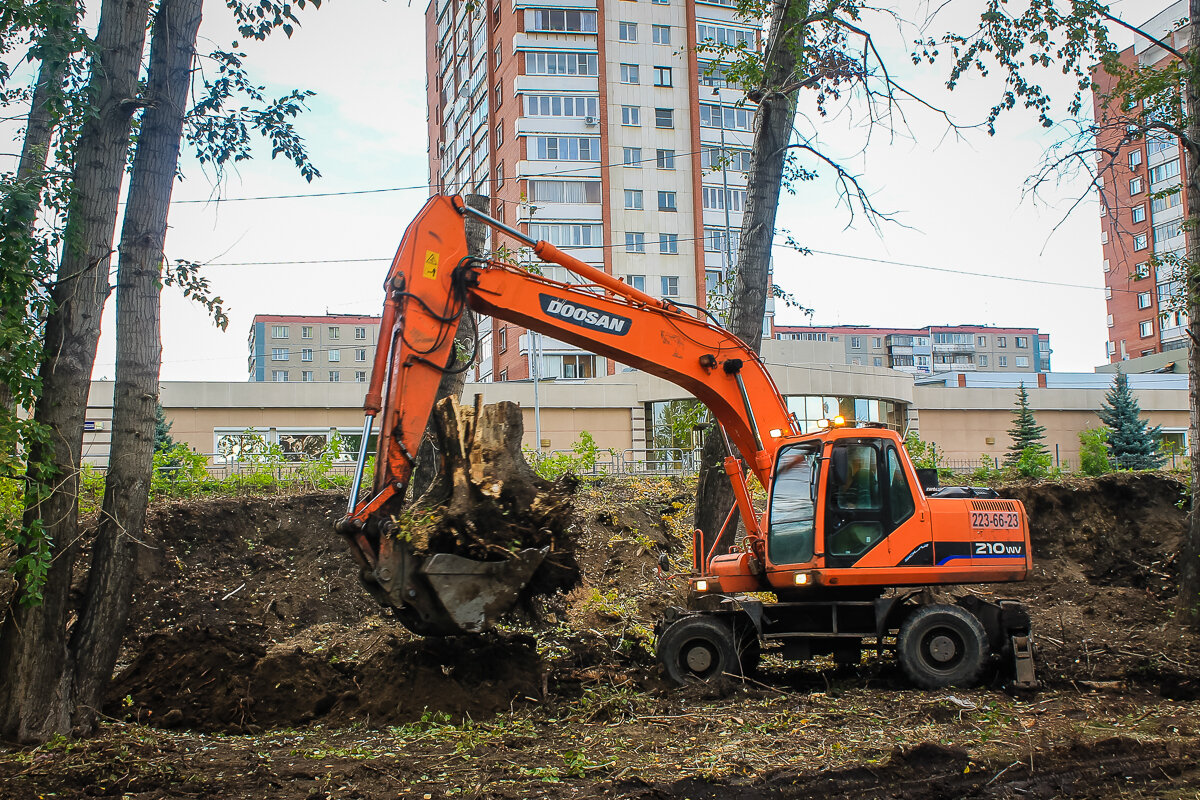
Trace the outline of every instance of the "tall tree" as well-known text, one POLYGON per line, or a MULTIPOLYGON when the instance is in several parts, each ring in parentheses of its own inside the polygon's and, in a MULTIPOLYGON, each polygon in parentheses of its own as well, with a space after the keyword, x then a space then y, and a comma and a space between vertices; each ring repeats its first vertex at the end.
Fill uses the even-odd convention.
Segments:
MULTIPOLYGON (((861 210, 873 224, 888 217, 877 210, 855 174, 824 150, 817 133, 803 134, 795 128, 798 99, 803 91, 821 119, 838 103, 861 102, 869 123, 888 126, 903 119, 898 109, 906 100, 918 103, 950 123, 949 118, 929 103, 915 97, 895 81, 874 42, 865 17, 895 25, 895 16, 872 9, 864 0, 770 0, 736 0, 742 17, 766 21, 767 39, 761 52, 744 42, 726 44, 709 41, 697 47, 708 58, 712 58, 729 86, 746 88, 746 97, 757 104, 742 229, 728 297, 727 328, 755 350, 761 350, 767 298, 781 295, 770 281, 771 248, 777 232, 776 221, 780 188, 828 173, 851 214, 861 210)), ((706 436, 700 465, 695 523, 702 532, 702 546, 709 551, 734 500, 722 463, 727 445, 719 432, 706 436)), ((719 549, 732 542, 736 527, 731 525, 719 549)))
MULTIPOLYGON (((1005 111, 1019 106, 1036 111, 1045 127, 1052 127, 1059 112, 1073 122, 1082 115, 1082 91, 1098 86, 1090 71, 1096 64, 1110 86, 1104 94, 1106 112, 1099 118, 1080 124, 1077 137, 1056 147, 1033 181, 1033 189, 1071 169, 1087 169, 1105 207, 1116 208, 1112 187, 1119 181, 1109 179, 1107 192, 1103 178, 1116 172, 1124 145, 1153 133, 1177 138, 1186 153, 1182 166, 1185 207, 1185 254, 1155 257, 1156 266, 1174 269, 1182 289, 1172 302, 1187 314, 1186 328, 1189 341, 1189 449, 1192 486, 1200 485, 1200 333, 1200 48, 1176 49, 1173 35, 1144 30, 1115 18, 1107 4, 1096 0, 1029 0, 1019 15, 1013 16, 1004 0, 986 0, 978 27, 972 31, 919 42, 915 58, 935 59, 940 48, 949 52, 952 63, 948 86, 955 89, 972 72, 987 74, 994 64, 1005 79, 1006 91, 991 113, 992 122, 1005 111), (1123 62, 1109 35, 1109 26, 1129 30, 1141 44, 1155 44, 1170 56, 1165 65, 1123 62), (1057 108, 1043 82, 1046 68, 1071 77, 1075 86, 1065 108, 1057 108), (1114 146, 1100 144, 1100 133, 1113 135, 1114 146)), ((1200 493, 1193 492, 1180 573, 1180 611, 1193 626, 1200 627, 1200 493)), ((1200 43, 1200 0, 1189 0, 1184 41, 1200 43)))
POLYGON ((129 197, 120 237, 116 294, 116 364, 112 434, 103 501, 81 613, 72 634, 74 729, 85 732, 93 729, 104 690, 112 674, 121 640, 129 614, 137 544, 141 542, 150 485, 157 418, 161 356, 160 325, 161 280, 168 209, 178 166, 185 109, 203 0, 161 0, 155 15, 142 119, 130 178, 129 197))
POLYGON ((1047 452, 1044 444, 1045 428, 1037 423, 1030 404, 1027 390, 1022 382, 1017 393, 1013 415, 1013 425, 1007 432, 1012 442, 1008 448, 1005 463, 1010 466, 1017 463, 1026 449, 1031 448, 1040 455, 1047 452))
MULTIPOLYGON (((76 551, 78 507, 77 494, 85 412, 102 310, 110 290, 109 265, 132 116, 137 109, 139 67, 145 42, 149 0, 103 0, 88 91, 93 112, 84 123, 76 148, 71 205, 66 222, 63 252, 52 293, 54 308, 45 324, 45 356, 40 374, 42 391, 34 417, 51 431, 49 439, 30 452, 30 462, 51 464, 58 482, 53 491, 31 498, 25 516, 26 526, 43 525, 51 557, 38 605, 25 602, 11 607, 0 625, 0 735, 28 742, 71 730, 70 672, 62 667, 69 662, 66 634, 69 592, 76 551)), ((22 589, 28 594, 39 575, 21 575, 22 589)))
POLYGON ((1129 385, 1128 375, 1118 369, 1113 385, 1105 396, 1106 403, 1098 412, 1101 421, 1110 429, 1106 441, 1109 454, 1116 466, 1121 469, 1158 469, 1166 461, 1159 451, 1161 426, 1149 427, 1147 421, 1141 418, 1141 408, 1129 385))

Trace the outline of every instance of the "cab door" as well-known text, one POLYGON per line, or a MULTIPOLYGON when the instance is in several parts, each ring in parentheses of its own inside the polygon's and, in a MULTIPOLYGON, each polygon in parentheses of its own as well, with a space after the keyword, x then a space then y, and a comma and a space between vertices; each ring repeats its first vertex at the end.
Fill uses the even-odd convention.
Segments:
POLYGON ((864 439, 839 440, 831 446, 826 484, 823 528, 825 567, 885 567, 897 564, 922 542, 926 542, 925 555, 929 554, 929 525, 914 493, 915 488, 897 444, 889 439, 864 439))

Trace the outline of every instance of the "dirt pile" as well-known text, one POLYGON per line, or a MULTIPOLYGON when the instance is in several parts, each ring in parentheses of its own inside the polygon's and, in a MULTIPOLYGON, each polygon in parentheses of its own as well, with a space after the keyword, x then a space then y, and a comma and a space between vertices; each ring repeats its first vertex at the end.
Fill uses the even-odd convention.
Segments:
POLYGON ((119 677, 111 691, 107 714, 130 715, 167 727, 223 731, 252 731, 268 727, 290 727, 320 718, 331 725, 355 721, 385 725, 414 721, 430 710, 457 718, 486 716, 541 695, 542 669, 532 640, 522 636, 403 641, 384 629, 362 644, 368 649, 352 655, 299 640, 264 646, 262 625, 219 626, 192 625, 154 634, 146 640, 141 653, 119 677))

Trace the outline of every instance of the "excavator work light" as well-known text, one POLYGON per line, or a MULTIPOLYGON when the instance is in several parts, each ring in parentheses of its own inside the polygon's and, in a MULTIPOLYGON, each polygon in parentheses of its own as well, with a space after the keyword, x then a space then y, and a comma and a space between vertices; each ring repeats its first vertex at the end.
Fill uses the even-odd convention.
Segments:
POLYGON ((794 581, 795 585, 802 586, 806 585, 810 582, 810 577, 808 573, 799 572, 794 574, 794 581))
POLYGON ((827 419, 819 419, 816 423, 817 428, 822 430, 826 429, 830 427, 830 421, 827 419))
POLYGON ((846 423, 844 416, 838 415, 833 418, 832 423, 833 427, 843 427, 846 423))
POLYGON ((694 587, 697 592, 706 592, 709 587, 708 581, 701 579, 694 582, 694 587))

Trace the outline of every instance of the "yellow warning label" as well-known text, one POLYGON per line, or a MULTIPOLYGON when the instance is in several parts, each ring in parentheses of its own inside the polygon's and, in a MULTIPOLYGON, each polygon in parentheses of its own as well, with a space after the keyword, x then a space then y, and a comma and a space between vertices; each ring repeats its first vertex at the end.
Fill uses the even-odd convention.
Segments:
POLYGON ((427 249, 425 258, 423 275, 429 279, 436 279, 439 269, 440 253, 427 249))

